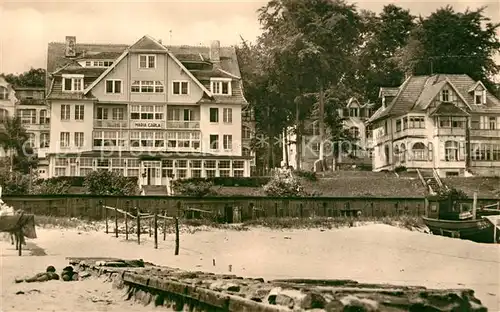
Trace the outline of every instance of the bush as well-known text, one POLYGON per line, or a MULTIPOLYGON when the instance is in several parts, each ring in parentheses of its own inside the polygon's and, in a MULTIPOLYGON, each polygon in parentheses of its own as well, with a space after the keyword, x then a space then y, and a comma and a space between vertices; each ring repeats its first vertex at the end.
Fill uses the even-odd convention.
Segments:
POLYGON ((62 176, 58 177, 54 177, 44 180, 49 182, 50 183, 63 183, 63 182, 68 184, 71 186, 81 187, 84 186, 85 178, 86 177, 80 176, 62 176))
POLYGON ((215 186, 221 186, 232 187, 236 186, 247 187, 261 187, 269 182, 271 178, 269 177, 215 177, 213 178, 192 178, 181 180, 185 183, 190 183, 211 182, 215 186))
POLYGON ((99 195, 136 195, 138 192, 137 178, 125 177, 118 173, 110 171, 94 171, 86 176, 83 184, 88 194, 99 195))
POLYGON ((66 180, 60 179, 62 180, 51 180, 49 179, 45 180, 41 179, 37 180, 31 191, 31 194, 42 194, 55 195, 68 194, 71 184, 66 180))
POLYGON ((187 180, 175 180, 172 185, 173 192, 177 195, 190 196, 194 197, 213 196, 217 195, 217 193, 214 189, 214 184, 209 181, 198 181, 198 182, 187 180))
POLYGON ((408 169, 404 166, 397 166, 394 170, 395 173, 406 172, 407 170, 408 169))
POLYGON ((293 174, 291 170, 287 169, 277 169, 274 174, 270 181, 264 186, 264 191, 268 196, 279 197, 291 197, 308 196, 300 182, 293 174))

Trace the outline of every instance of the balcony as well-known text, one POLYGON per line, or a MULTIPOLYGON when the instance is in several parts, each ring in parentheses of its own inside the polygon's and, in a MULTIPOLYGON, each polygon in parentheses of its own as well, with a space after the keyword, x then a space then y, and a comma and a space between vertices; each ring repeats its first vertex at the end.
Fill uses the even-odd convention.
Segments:
POLYGON ((500 138, 500 129, 471 129, 470 132, 470 136, 473 137, 483 137, 500 138))
POLYGON ((455 127, 456 128, 450 127, 452 128, 435 128, 434 131, 434 136, 465 136, 466 133, 465 128, 461 128, 455 127))
POLYGON ((26 99, 21 99, 19 102, 20 105, 45 105, 45 100, 43 99, 32 99, 24 98, 26 99))
POLYGON ((199 129, 200 127, 200 122, 198 121, 181 121, 167 120, 167 129, 199 129))
POLYGON ((427 130, 424 128, 408 128, 397 131, 396 131, 393 136, 394 141, 395 140, 404 137, 426 137, 427 135, 427 130))
POLYGON ((41 131, 45 130, 46 131, 50 130, 50 124, 48 123, 42 123, 44 124, 36 123, 23 123, 23 126, 26 130, 31 131, 37 131, 37 130, 41 131))
POLYGON ((94 128, 127 128, 128 126, 127 121, 125 120, 103 120, 95 119, 94 122, 94 128))

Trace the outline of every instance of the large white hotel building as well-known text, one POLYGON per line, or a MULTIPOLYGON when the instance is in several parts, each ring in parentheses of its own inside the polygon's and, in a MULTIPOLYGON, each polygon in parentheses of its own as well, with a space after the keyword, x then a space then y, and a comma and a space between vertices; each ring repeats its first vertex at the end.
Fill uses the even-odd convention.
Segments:
POLYGON ((94 170, 110 170, 119 172, 126 176, 138 176, 140 185, 166 185, 168 178, 249 176, 254 158, 250 151, 251 121, 246 118, 248 104, 243 95, 241 76, 234 47, 220 47, 219 41, 213 41, 209 47, 195 46, 167 46, 147 35, 130 46, 105 44, 78 44, 75 37, 66 37, 66 43, 48 43, 47 74, 47 103, 50 110, 50 142, 47 154, 48 166, 48 177, 59 176, 84 176, 94 170))

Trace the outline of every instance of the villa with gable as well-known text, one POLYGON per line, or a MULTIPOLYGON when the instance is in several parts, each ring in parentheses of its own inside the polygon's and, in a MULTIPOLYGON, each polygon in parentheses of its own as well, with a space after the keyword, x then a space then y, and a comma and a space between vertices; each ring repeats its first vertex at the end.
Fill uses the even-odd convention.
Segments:
POLYGON ((393 170, 399 167, 405 167, 409 170, 435 171, 440 177, 473 175, 484 176, 500 176, 500 100, 488 91, 481 81, 475 81, 467 75, 440 74, 427 76, 411 76, 398 88, 382 88, 380 94, 382 105, 367 122, 373 127, 372 140, 374 148, 373 163, 373 171, 393 170))
POLYGON ((242 84, 236 53, 233 47, 220 47, 219 41, 213 41, 210 47, 194 46, 167 46, 146 35, 130 46, 105 44, 76 44, 76 37, 66 37, 66 43, 48 43, 47 71, 49 76, 47 87, 47 100, 50 107, 50 119, 49 176, 84 176, 94 170, 112 170, 127 176, 139 177, 139 185, 166 185, 168 178, 249 176, 253 157, 242 137, 242 115, 246 116, 247 103, 243 95, 242 84))

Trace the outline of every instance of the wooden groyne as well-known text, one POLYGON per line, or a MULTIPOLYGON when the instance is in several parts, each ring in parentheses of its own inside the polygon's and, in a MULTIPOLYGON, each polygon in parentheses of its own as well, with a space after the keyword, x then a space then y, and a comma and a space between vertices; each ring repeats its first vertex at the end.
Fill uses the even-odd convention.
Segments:
POLYGON ((311 310, 320 311, 488 311, 474 295, 474 291, 469 289, 453 289, 439 290, 416 286, 403 286, 380 284, 364 284, 349 280, 276 280, 267 282, 262 279, 245 278, 234 275, 220 275, 203 272, 191 272, 168 267, 161 267, 139 261, 126 261, 115 259, 70 258, 70 264, 98 275, 106 275, 115 288, 126 290, 127 300, 136 300, 145 305, 166 306, 177 311, 254 311, 258 312, 301 311, 311 310))

